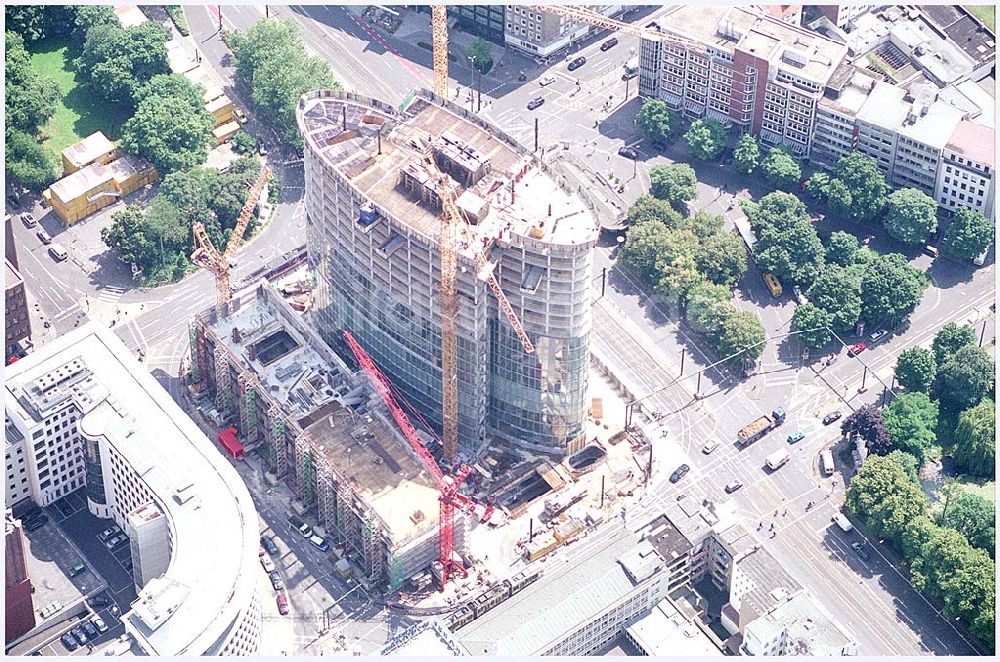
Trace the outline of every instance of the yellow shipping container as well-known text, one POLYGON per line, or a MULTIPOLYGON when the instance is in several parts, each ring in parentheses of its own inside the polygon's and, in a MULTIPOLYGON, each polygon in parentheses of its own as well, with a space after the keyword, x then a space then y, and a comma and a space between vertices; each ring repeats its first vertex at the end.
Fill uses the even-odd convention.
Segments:
POLYGON ((241 129, 240 124, 235 121, 230 121, 214 129, 212 133, 216 140, 218 145, 225 142, 241 129))
POLYGON ((94 163, 58 181, 43 193, 43 197, 56 213, 66 224, 71 225, 157 179, 157 172, 149 163, 135 156, 127 155, 108 164, 94 163))
POLYGON ((213 99, 209 100, 205 103, 205 109, 213 115, 215 119, 215 128, 234 120, 234 107, 232 101, 224 94, 213 99))
POLYGON ((64 175, 70 175, 94 163, 107 164, 117 158, 117 148, 102 132, 98 131, 65 149, 61 152, 64 175))

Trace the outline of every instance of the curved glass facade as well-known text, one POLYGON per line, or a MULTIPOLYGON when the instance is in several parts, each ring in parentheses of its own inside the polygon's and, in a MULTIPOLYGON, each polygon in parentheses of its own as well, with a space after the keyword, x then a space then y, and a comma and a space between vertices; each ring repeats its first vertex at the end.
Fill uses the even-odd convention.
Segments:
POLYGON ((101 464, 100 445, 98 439, 90 438, 86 435, 82 435, 87 496, 90 501, 96 504, 103 505, 107 504, 105 489, 102 462, 101 464))

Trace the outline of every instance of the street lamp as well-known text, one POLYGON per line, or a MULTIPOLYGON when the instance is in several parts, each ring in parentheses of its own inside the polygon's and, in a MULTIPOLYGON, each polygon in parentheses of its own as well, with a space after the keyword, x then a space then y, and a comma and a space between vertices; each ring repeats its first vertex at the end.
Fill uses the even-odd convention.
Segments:
POLYGON ((470 108, 475 105, 477 113, 481 108, 481 81, 482 75, 481 71, 477 79, 476 75, 476 70, 475 66, 476 59, 476 55, 470 55, 466 57, 470 62, 470 83, 469 87, 471 92, 473 88, 473 84, 475 84, 475 95, 473 99, 473 104, 470 104, 470 108))

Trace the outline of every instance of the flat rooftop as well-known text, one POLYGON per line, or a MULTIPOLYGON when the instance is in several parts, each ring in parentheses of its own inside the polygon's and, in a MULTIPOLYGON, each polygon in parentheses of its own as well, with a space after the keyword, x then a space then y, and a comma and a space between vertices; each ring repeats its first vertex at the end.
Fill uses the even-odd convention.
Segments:
POLYGON ((947 142, 947 148, 973 161, 995 167, 995 132, 993 128, 977 122, 963 120, 958 123, 947 142))
POLYGON ((125 155, 108 164, 94 163, 83 168, 57 181, 49 187, 54 196, 64 203, 68 203, 112 180, 124 181, 151 167, 148 163, 138 157, 131 155, 125 155))
MULTIPOLYGON (((440 137, 447 133, 463 142, 465 150, 490 163, 487 174, 467 188, 456 183, 456 198, 469 200, 468 192, 488 205, 488 212, 468 230, 460 226, 459 240, 469 245, 481 245, 480 240, 510 242, 514 235, 553 245, 574 245, 596 240, 598 222, 578 197, 561 188, 549 173, 536 166, 525 148, 502 140, 502 132, 487 124, 478 124, 419 93, 402 115, 387 107, 341 98, 324 91, 303 98, 298 111, 299 127, 310 147, 388 216, 435 243, 440 229, 440 206, 421 203, 416 194, 404 190, 400 180, 405 169, 415 181, 430 184, 421 162, 428 145, 441 145, 440 137), (377 150, 381 132, 381 154, 377 150)), ((464 247, 460 245, 460 254, 471 257, 464 247)))
POLYGON ((723 656, 722 652, 703 631, 680 612, 666 597, 650 613, 627 628, 628 634, 639 644, 647 656, 723 656))
POLYGON ((841 114, 849 116, 853 116, 858 113, 868 98, 876 79, 865 73, 852 67, 847 67, 851 72, 850 77, 840 90, 838 98, 832 98, 825 96, 818 101, 821 105, 841 114))
POLYGON ((739 49, 779 65, 783 69, 822 85, 826 84, 847 52, 846 47, 811 31, 788 24, 766 13, 749 8, 720 5, 685 5, 675 7, 646 26, 652 28, 686 37, 729 52, 739 49), (788 50, 805 55, 805 64, 794 63, 783 57, 788 50))
POLYGON ((747 624, 745 640, 754 637, 764 641, 775 641, 783 634, 789 641, 790 655, 818 656, 836 657, 856 654, 858 645, 846 631, 825 612, 820 604, 804 591, 800 591, 768 612, 747 624))
POLYGON ((114 150, 115 146, 102 132, 98 131, 66 148, 62 152, 63 157, 78 168, 81 168, 102 156, 114 150))
POLYGON ((249 492, 236 471, 111 330, 93 321, 62 336, 7 368, 5 388, 8 415, 34 421, 36 405, 52 404, 55 397, 74 397, 85 414, 78 425, 89 435, 103 436, 147 486, 171 524, 172 553, 166 574, 148 583, 123 619, 127 630, 152 655, 200 654, 213 645, 245 605, 249 604, 259 574, 257 516, 249 492), (60 381, 77 374, 86 378, 64 389, 60 381))

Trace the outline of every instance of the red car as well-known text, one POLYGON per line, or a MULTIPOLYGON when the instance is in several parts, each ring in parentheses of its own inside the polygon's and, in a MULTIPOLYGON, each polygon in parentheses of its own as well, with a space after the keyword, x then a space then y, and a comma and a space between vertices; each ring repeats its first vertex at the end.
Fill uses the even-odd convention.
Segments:
POLYGON ((260 546, 259 549, 259 557, 262 557, 266 555, 266 551, 263 546, 260 546))
POLYGON ((276 598, 276 601, 279 613, 282 615, 287 615, 289 611, 287 599, 284 593, 279 593, 276 598))
POLYGON ((867 343, 863 341, 852 346, 849 350, 849 356, 856 356, 862 352, 867 348, 867 343))

